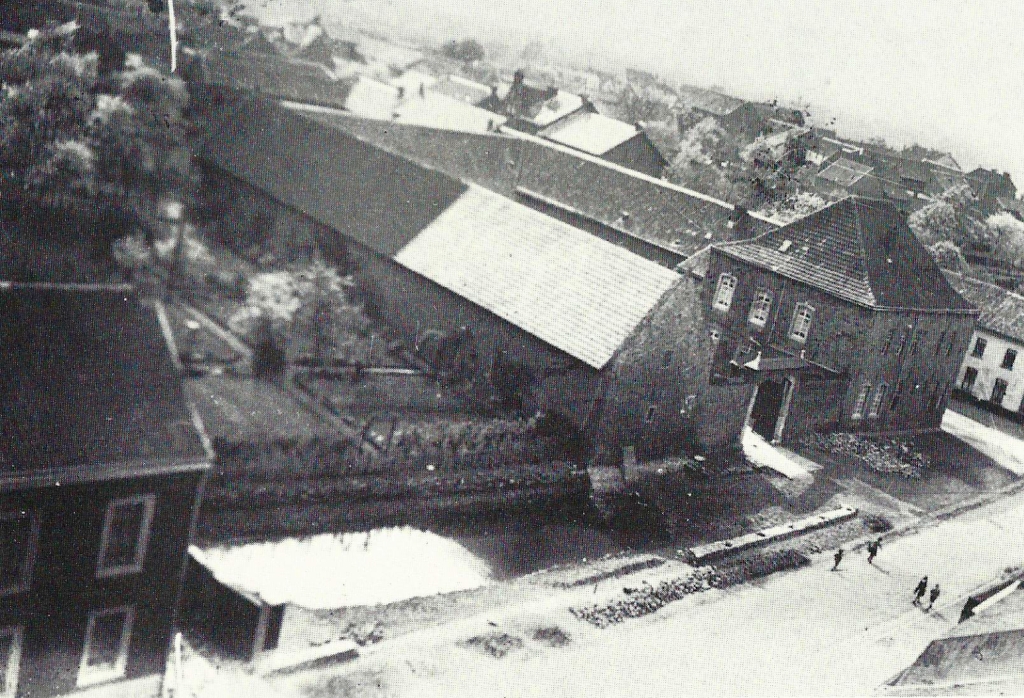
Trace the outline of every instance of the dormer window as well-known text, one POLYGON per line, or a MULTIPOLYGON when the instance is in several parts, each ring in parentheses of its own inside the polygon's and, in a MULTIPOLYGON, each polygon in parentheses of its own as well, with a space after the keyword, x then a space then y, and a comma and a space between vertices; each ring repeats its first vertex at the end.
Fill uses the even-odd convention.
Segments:
POLYGON ((784 253, 788 251, 792 247, 792 242, 789 240, 784 240, 780 246, 778 251, 784 253))
POLYGON ((737 278, 729 274, 721 274, 719 278, 713 305, 714 308, 721 311, 728 311, 731 307, 733 297, 737 284, 737 278))
POLYGON ((803 344, 807 339, 815 310, 809 303, 800 303, 796 307, 790 332, 790 338, 803 344))
POLYGON ((759 327, 764 327, 770 314, 771 307, 773 299, 773 293, 766 291, 760 291, 755 298, 751 306, 749 318, 750 323, 759 327))

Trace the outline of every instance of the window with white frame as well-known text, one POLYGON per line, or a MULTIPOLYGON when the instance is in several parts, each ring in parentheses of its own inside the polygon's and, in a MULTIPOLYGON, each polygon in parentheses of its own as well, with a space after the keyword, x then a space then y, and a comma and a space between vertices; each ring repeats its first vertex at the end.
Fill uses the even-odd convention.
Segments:
POLYGON ((77 683, 79 687, 121 678, 125 675, 134 616, 134 608, 130 606, 94 610, 89 613, 85 639, 77 683))
POLYGON ((23 636, 23 629, 20 625, 13 627, 0 627, 0 698, 14 698, 17 692, 18 674, 19 670, 23 636))
POLYGON ((882 406, 888 386, 884 383, 882 383, 877 386, 867 415, 872 418, 877 417, 882 406))
POLYGON ((774 294, 768 291, 759 291, 752 303, 749 318, 750 323, 760 327, 764 327, 769 317, 774 294))
POLYGON ((723 311, 728 311, 731 306, 733 297, 737 284, 737 278, 729 274, 722 273, 719 278, 713 305, 715 309, 723 311))
POLYGON ((806 342, 814 314, 815 310, 809 303, 800 303, 796 307, 790 332, 791 338, 801 343, 806 342))
POLYGON ((13 594, 24 593, 30 586, 39 533, 38 518, 30 512, 24 511, 0 512, 0 597, 13 594))
POLYGON ((141 572, 143 567, 150 534, 150 530, 155 509, 155 495, 147 494, 112 500, 107 507, 101 541, 96 576, 101 578, 141 572))
POLYGON ((869 395, 871 391, 871 384, 867 383, 863 383, 857 396, 851 416, 852 419, 861 419, 864 414, 865 407, 867 403, 869 395))

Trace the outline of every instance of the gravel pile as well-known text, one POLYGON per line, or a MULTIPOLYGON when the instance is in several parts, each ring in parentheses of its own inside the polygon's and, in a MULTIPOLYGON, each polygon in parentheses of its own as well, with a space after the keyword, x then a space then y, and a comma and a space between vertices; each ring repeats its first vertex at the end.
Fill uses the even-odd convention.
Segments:
POLYGON ((713 588, 724 589, 786 569, 791 569, 809 564, 808 558, 795 550, 788 549, 760 553, 719 568, 711 566, 701 567, 686 577, 664 581, 656 586, 623 589, 625 596, 608 604, 569 608, 570 612, 577 618, 602 628, 653 613, 665 606, 690 594, 706 591, 713 588))
POLYGON ((854 434, 837 432, 828 434, 809 434, 802 440, 804 445, 821 451, 839 454, 849 457, 878 472, 890 474, 897 474, 913 478, 920 477, 920 471, 929 467, 931 463, 929 458, 916 450, 906 440, 890 437, 870 437, 854 434))

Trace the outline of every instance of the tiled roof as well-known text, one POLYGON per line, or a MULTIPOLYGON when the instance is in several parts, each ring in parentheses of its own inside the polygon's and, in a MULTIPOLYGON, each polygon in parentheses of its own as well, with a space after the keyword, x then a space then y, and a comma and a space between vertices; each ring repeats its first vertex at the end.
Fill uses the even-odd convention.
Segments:
POLYGON ((515 137, 493 134, 472 134, 362 119, 347 114, 322 112, 310 115, 381 147, 456 177, 488 188, 509 197, 537 198, 598 223, 684 257, 713 243, 741 239, 759 234, 777 226, 764 218, 749 217, 743 225, 731 224, 737 212, 732 205, 546 140, 518 133, 515 137))
POLYGON ((395 122, 459 131, 485 133, 496 129, 507 121, 505 117, 444 95, 427 92, 422 98, 415 93, 395 109, 395 122))
POLYGON ((599 157, 640 133, 635 125, 595 113, 588 112, 572 116, 557 123, 538 134, 545 138, 599 157))
POLYGON ((478 105, 491 96, 492 90, 490 86, 455 75, 448 75, 438 81, 431 89, 435 92, 471 105, 478 105))
POLYGON ((947 153, 941 153, 934 157, 924 159, 923 161, 930 164, 936 165, 943 168, 957 172, 963 172, 959 164, 951 154, 947 153))
POLYGON ((1024 344, 1024 296, 991 284, 946 270, 946 277, 954 288, 981 311, 978 321, 979 327, 1018 341, 1024 344))
POLYGON ((295 112, 260 100, 241 100, 212 121, 203 157, 228 173, 268 193, 289 206, 380 253, 391 257, 461 195, 466 188, 462 183, 439 172, 425 168, 295 112))
POLYGON ((972 311, 972 307, 949 284, 928 253, 918 241, 893 203, 851 196, 790 224, 748 241, 720 245, 717 249, 728 255, 820 289, 838 297, 867 307, 930 310, 972 311))
POLYGON ((208 459, 189 409, 155 309, 142 303, 125 287, 97 287, 7 284, 0 287, 0 390, 5 401, 0 419, 0 480, 36 472, 82 468, 128 476, 137 468, 208 459))
POLYGON ((724 116, 730 114, 746 103, 744 100, 717 92, 696 88, 684 91, 679 100, 688 107, 693 108, 719 116, 724 116))
POLYGON ((843 187, 850 186, 871 172, 873 168, 871 166, 843 158, 840 159, 829 165, 818 173, 819 177, 843 187))
POLYGON ((202 68, 204 79, 208 84, 257 93, 270 97, 344 108, 354 81, 334 79, 322 65, 256 53, 234 54, 212 50, 203 54, 195 54, 195 59, 202 68))
POLYGON ((394 257, 399 263, 484 308, 593 367, 602 368, 664 294, 680 279, 677 273, 482 188, 472 187, 394 257))

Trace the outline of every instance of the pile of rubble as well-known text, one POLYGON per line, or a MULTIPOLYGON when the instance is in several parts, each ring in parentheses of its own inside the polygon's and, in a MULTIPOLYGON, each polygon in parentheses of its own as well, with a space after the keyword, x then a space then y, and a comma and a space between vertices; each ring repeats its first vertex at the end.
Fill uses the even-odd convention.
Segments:
POLYGON ((911 444, 902 439, 891 437, 870 437, 848 433, 835 432, 828 434, 809 434, 801 442, 811 448, 828 453, 840 454, 849 457, 878 472, 889 474, 897 474, 913 478, 920 477, 920 473, 931 465, 930 459, 925 455, 915 450, 911 444))
POLYGON ((664 581, 655 586, 647 585, 641 588, 623 588, 624 597, 603 605, 569 608, 570 612, 577 618, 602 628, 653 613, 672 602, 679 600, 688 595, 713 589, 723 589, 755 579, 767 576, 777 571, 793 569, 810 563, 808 558, 796 550, 787 549, 757 554, 720 568, 709 566, 696 568, 689 576, 664 581))

